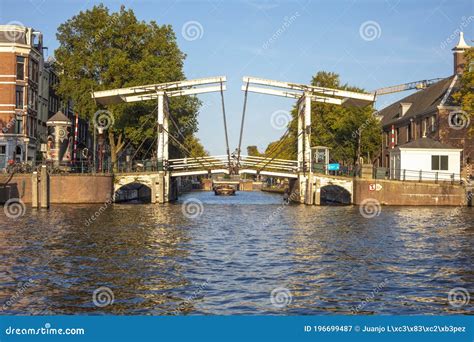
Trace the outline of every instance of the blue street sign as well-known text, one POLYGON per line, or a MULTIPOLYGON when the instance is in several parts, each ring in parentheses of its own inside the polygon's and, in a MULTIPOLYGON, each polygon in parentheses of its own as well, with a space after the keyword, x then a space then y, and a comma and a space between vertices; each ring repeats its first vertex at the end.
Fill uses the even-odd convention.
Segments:
POLYGON ((338 171, 340 168, 340 164, 338 163, 331 163, 333 164, 328 164, 328 171, 338 171))

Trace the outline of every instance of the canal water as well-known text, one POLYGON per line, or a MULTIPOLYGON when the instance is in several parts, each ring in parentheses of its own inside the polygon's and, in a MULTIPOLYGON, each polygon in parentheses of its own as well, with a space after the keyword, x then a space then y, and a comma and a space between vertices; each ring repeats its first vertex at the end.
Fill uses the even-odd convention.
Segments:
POLYGON ((113 314, 148 315, 200 314, 209 315, 255 314, 292 315, 321 314, 474 314, 472 303, 467 303, 466 294, 474 291, 474 212, 473 208, 431 207, 382 207, 379 215, 372 218, 362 216, 357 206, 322 206, 284 205, 280 195, 257 192, 239 192, 233 197, 219 197, 210 192, 193 192, 182 196, 179 202, 162 206, 149 204, 53 205, 49 211, 33 210, 28 206, 24 215, 12 220, 0 212, 0 314, 113 314))

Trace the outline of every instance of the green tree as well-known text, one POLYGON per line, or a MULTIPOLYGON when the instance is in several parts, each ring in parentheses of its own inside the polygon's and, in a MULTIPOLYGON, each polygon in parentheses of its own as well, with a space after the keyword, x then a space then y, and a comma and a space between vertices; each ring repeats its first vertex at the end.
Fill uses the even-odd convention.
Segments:
POLYGON ((460 82, 460 89, 453 96, 456 101, 458 101, 461 106, 462 110, 466 112, 470 119, 471 123, 470 130, 470 134, 474 134, 474 126, 472 122, 474 110, 474 49, 472 48, 465 52, 466 62, 466 66, 461 77, 460 82))
MULTIPOLYGON (((312 125, 311 146, 326 146, 330 148, 330 158, 346 165, 353 165, 357 163, 358 157, 363 157, 368 162, 372 162, 378 155, 380 149, 381 129, 379 121, 373 114, 373 109, 372 105, 361 108, 353 107, 346 107, 316 102, 312 102, 312 125)), ((266 154, 270 156, 280 153, 278 158, 295 159, 297 151, 297 110, 295 105, 292 111, 293 118, 289 125, 289 135, 278 141, 270 143, 266 150, 266 154)), ((335 73, 320 71, 312 78, 311 85, 316 86, 347 90, 352 91, 363 92, 363 89, 340 83, 339 75, 335 73)))
MULTIPOLYGON (((111 13, 108 8, 101 4, 85 11, 80 12, 59 26, 57 36, 59 47, 55 52, 60 78, 58 92, 62 97, 72 99, 76 109, 83 118, 92 119, 97 110, 101 109, 91 97, 91 91, 103 90, 140 85, 176 81, 185 79, 183 68, 185 55, 178 47, 173 29, 170 25, 159 25, 154 21, 146 22, 138 20, 133 11, 122 6, 118 12, 111 13)), ((127 138, 136 148, 144 139, 148 139, 146 145, 151 146, 156 133, 156 112, 152 113, 156 107, 156 101, 112 105, 107 108, 114 116, 114 124, 109 131, 109 142, 112 150, 111 157, 114 164, 127 138)), ((170 99, 169 108, 180 129, 179 135, 170 122, 170 131, 182 142, 198 130, 196 119, 200 102, 194 97, 178 97, 170 99)), ((201 145, 195 151, 204 150, 201 145)), ((199 144, 198 140, 194 139, 193 144, 199 144)), ((172 153, 179 153, 176 149, 172 153)))
POLYGON ((247 146, 247 154, 250 156, 263 156, 263 154, 258 151, 258 147, 254 145, 250 145, 252 146, 247 146))

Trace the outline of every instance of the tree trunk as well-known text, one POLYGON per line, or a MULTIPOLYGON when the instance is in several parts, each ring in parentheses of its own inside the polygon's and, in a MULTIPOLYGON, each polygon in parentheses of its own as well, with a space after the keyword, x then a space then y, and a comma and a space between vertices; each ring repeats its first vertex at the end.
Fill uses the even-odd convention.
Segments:
POLYGON ((120 153, 124 146, 124 142, 122 140, 122 133, 119 133, 117 140, 117 143, 115 140, 115 136, 113 132, 109 130, 109 141, 111 153, 111 157, 112 167, 113 172, 118 172, 118 163, 117 163, 119 151, 120 153))
POLYGON ((360 128, 358 129, 357 140, 356 161, 355 162, 355 170, 357 175, 360 176, 361 169, 361 165, 360 161, 361 157, 361 130, 360 128))

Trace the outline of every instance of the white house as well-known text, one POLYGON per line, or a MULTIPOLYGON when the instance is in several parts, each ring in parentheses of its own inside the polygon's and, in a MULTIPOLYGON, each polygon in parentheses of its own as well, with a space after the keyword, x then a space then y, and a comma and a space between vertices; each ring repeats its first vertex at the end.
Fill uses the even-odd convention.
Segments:
POLYGON ((390 178, 401 180, 460 180, 461 166, 461 153, 462 149, 452 147, 427 137, 423 137, 399 146, 390 151, 390 178))

